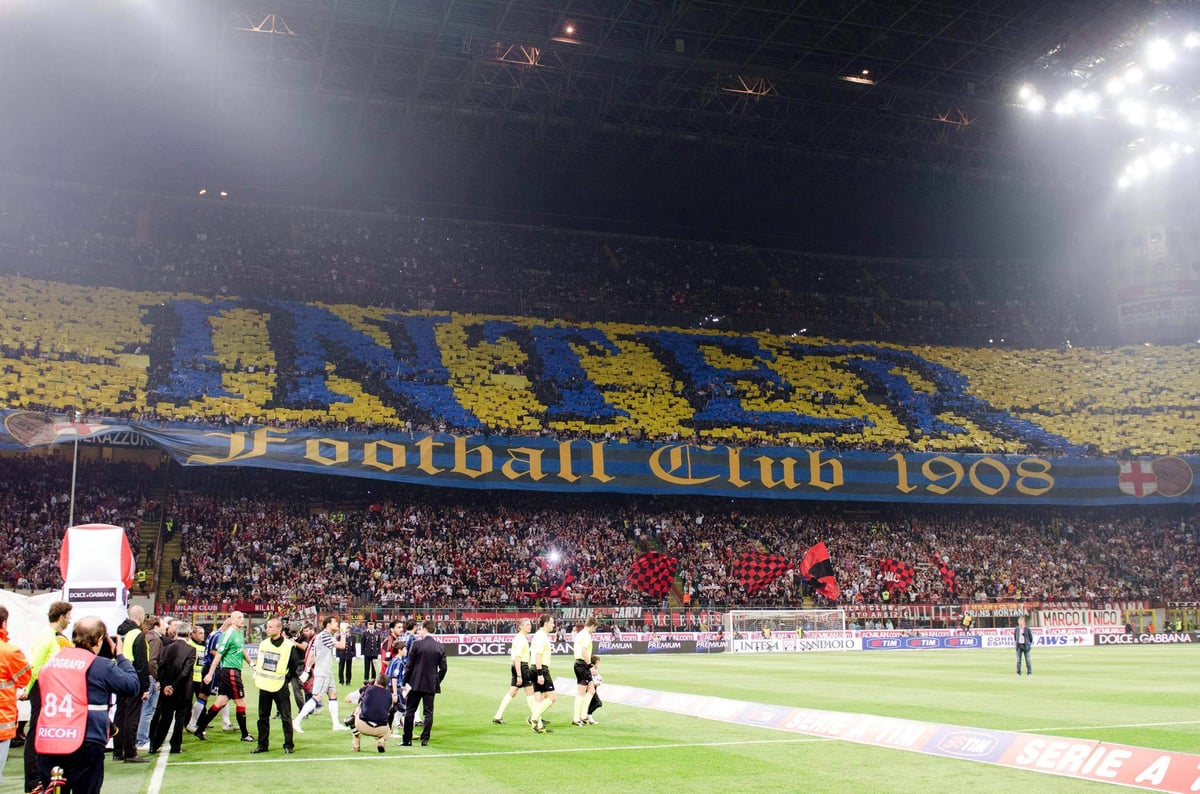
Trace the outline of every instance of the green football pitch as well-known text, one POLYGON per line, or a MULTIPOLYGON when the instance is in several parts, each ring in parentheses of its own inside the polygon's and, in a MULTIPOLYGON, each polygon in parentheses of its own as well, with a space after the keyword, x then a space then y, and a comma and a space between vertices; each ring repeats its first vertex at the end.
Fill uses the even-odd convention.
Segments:
MULTIPOLYGON (((508 707, 505 726, 490 722, 507 684, 506 658, 451 658, 430 746, 402 748, 393 740, 382 756, 368 739, 361 754, 351 753, 349 733, 333 733, 325 711, 308 718, 294 755, 284 756, 279 721, 273 723, 271 753, 253 756, 236 734, 210 728, 206 743, 186 735, 183 755, 163 756, 146 765, 108 764, 105 792, 343 792, 429 788, 440 794, 569 790, 585 792, 772 792, 1099 791, 1099 784, 964 761, 824 739, 613 704, 597 711, 598 726, 571 727, 572 693, 565 692, 546 716, 554 732, 537 736, 526 725, 523 695, 508 707)), ((767 704, 879 715, 981 728, 1042 733, 1192 753, 1200 752, 1200 656, 1196 648, 1176 647, 1051 648, 1034 651, 1034 677, 1015 676, 1012 651, 940 651, 714 656, 605 656, 601 667, 606 682, 657 690, 712 695, 767 704)), ((20 749, 11 751, 0 793, 21 791, 20 749)), ((570 676, 569 659, 556 659, 555 678, 570 676)), ((257 694, 248 697, 252 733, 257 694)))

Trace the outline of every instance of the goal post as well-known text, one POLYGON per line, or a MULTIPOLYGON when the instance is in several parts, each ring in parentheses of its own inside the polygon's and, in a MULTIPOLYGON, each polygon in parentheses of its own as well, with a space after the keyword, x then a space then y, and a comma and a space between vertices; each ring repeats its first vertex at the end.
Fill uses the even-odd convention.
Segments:
POLYGON ((811 632, 833 631, 846 632, 846 609, 795 609, 791 610, 728 610, 724 617, 724 633, 727 652, 779 652, 801 650, 797 642, 811 632))

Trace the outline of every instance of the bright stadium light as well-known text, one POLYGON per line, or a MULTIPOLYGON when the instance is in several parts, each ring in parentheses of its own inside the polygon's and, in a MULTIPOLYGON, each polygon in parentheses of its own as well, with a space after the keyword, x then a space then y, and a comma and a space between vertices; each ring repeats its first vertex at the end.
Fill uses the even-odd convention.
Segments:
POLYGON ((1028 102, 1037 95, 1036 88, 1030 83, 1025 83, 1020 86, 1018 93, 1019 99, 1023 102, 1028 102))
POLYGON ((1124 81, 1121 78, 1117 77, 1109 80, 1106 85, 1106 90, 1109 95, 1119 95, 1124 91, 1126 86, 1124 81))
POLYGON ((1184 39, 1184 48, 1193 49, 1200 46, 1200 32, 1193 31, 1187 34, 1184 39))
POLYGON ((1125 189, 1129 187, 1133 183, 1129 176, 1123 175, 1118 179, 1117 184, 1118 188, 1125 189))
POLYGON ((1039 95, 1035 95, 1028 100, 1026 104, 1027 109, 1035 113, 1042 111, 1046 106, 1047 102, 1044 96, 1039 95))
POLYGON ((1099 109, 1101 102, 1101 96, 1096 92, 1089 91, 1081 95, 1078 102, 1078 106, 1081 111, 1089 113, 1094 112, 1099 109))
POLYGON ((1152 69, 1159 70, 1164 69, 1170 65, 1175 59, 1175 53, 1173 48, 1167 40, 1163 39, 1155 39, 1148 44, 1146 49, 1147 65, 1152 69))
POLYGON ((1138 84, 1144 77, 1144 73, 1138 66, 1134 65, 1128 68, 1125 73, 1124 78, 1125 83, 1130 84, 1138 84))
POLYGON ((1151 165, 1156 169, 1161 171, 1170 166, 1172 162, 1172 158, 1168 150, 1160 147, 1152 151, 1148 158, 1151 165))

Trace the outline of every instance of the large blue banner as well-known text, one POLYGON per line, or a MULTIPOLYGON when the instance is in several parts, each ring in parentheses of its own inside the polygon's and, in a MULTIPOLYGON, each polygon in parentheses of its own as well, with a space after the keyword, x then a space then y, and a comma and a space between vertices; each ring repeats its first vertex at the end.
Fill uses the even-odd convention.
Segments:
POLYGON ((250 466, 353 476, 437 486, 567 492, 595 492, 864 501, 1009 504, 1101 505, 1200 501, 1191 475, 1200 458, 1166 457, 1125 460, 1106 458, 850 451, 782 447, 648 443, 432 433, 375 432, 369 433, 263 427, 204 429, 192 425, 134 424, 102 420, 82 423, 38 413, 6 411, 0 449, 16 449, 77 440, 97 444, 113 436, 145 440, 164 449, 175 461, 188 466, 250 466))

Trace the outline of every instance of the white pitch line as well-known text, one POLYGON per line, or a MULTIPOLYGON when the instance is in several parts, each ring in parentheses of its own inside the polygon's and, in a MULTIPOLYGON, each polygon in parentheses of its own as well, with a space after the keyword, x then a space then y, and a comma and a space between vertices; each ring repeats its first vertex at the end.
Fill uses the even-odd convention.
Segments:
POLYGON ((1192 725, 1200 724, 1200 720, 1192 720, 1188 721, 1162 722, 1117 724, 1082 726, 1073 725, 1044 728, 1031 728, 1019 729, 1018 732, 1029 733, 1041 733, 1049 731, 1080 730, 1094 730, 1128 728, 1192 725))
POLYGON ((169 746, 165 743, 159 753, 148 789, 146 794, 159 794, 164 777, 168 761, 169 746))
MULTIPOLYGON (((558 753, 655 750, 700 747, 716 747, 808 743, 834 741, 823 737, 806 737, 791 739, 753 740, 710 742, 584 747, 441 753, 417 753, 391 752, 387 754, 365 753, 356 757, 366 759, 385 760, 389 758, 420 759, 531 755, 558 753)), ((277 757, 261 759, 193 761, 175 762, 175 767, 209 765, 317 762, 341 761, 355 759, 355 755, 350 754, 330 757, 307 758, 281 754, 277 757)), ((149 794, 156 794, 152 787, 149 794)))

